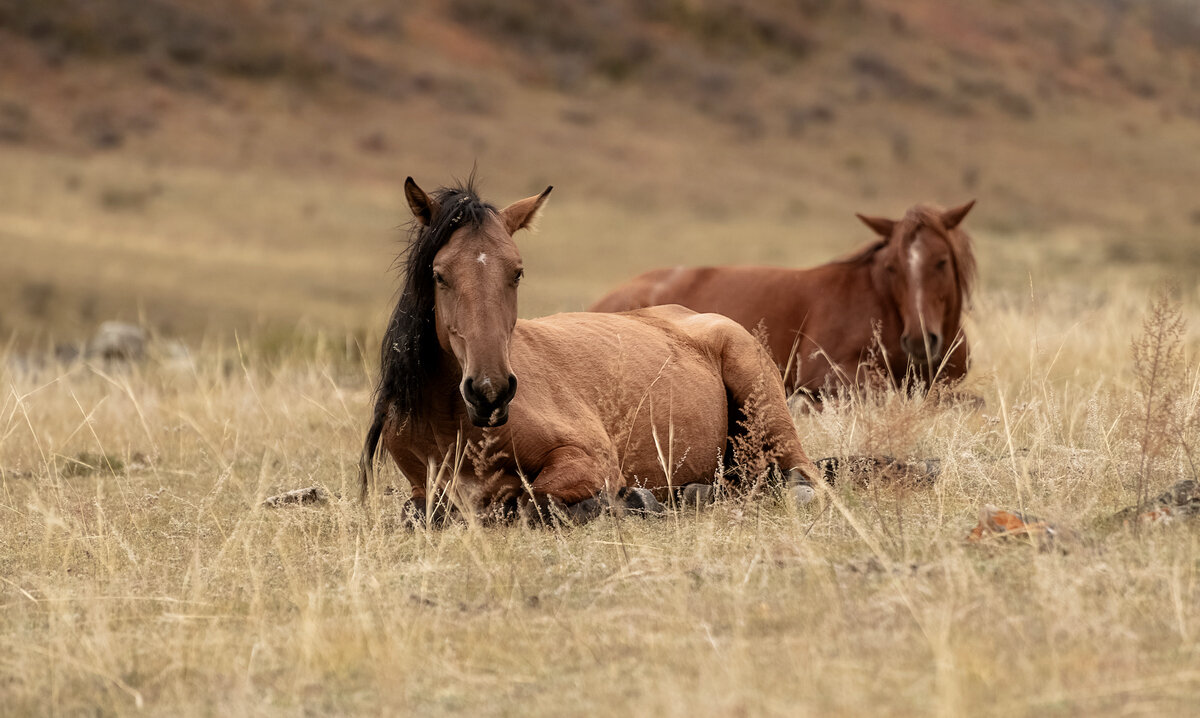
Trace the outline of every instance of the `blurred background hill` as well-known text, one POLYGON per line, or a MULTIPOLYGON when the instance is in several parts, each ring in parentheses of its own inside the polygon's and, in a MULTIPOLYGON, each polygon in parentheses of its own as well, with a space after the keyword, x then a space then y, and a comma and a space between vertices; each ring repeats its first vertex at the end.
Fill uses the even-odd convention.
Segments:
POLYGON ((415 0, 408 2, 289 0, 0 0, 0 335, 21 346, 80 340, 102 319, 124 318, 187 337, 305 331, 374 335, 381 331, 397 282, 390 268, 408 219, 400 188, 407 174, 429 189, 477 169, 485 198, 499 205, 556 185, 539 234, 521 239, 529 280, 522 289, 523 315, 581 309, 614 283, 652 266, 681 263, 766 263, 802 266, 828 260, 871 239, 853 212, 897 216, 918 200, 948 205, 979 198, 967 225, 978 243, 985 287, 1001 290, 1064 283, 1097 293, 1117 282, 1148 283, 1172 275, 1195 293, 1200 245, 1200 4, 1186 0, 984 0, 964 4, 929 0, 544 0, 415 0))

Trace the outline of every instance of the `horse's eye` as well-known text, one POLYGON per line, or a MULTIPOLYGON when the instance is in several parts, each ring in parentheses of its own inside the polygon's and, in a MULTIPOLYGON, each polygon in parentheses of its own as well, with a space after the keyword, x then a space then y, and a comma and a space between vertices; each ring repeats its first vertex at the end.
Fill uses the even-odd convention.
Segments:
POLYGON ((434 271, 433 276, 436 284, 443 287, 447 286, 447 281, 446 283, 444 276, 440 272, 434 271))
POLYGON ((946 268, 947 264, 947 259, 942 259, 937 262, 935 266, 937 270, 942 270, 946 268))
POLYGON ((525 274, 523 269, 518 269, 514 275, 513 284, 518 285, 525 274))
POLYGON ((893 264, 888 264, 887 266, 886 264, 886 269, 889 274, 895 274, 897 270, 896 271, 896 266, 893 264))

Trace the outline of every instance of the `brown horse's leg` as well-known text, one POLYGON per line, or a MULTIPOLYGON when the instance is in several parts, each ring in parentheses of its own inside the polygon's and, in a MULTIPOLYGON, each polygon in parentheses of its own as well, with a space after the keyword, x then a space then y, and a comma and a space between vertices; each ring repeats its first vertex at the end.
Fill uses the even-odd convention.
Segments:
MULTIPOLYGON (((576 523, 582 523, 598 515, 606 508, 614 505, 622 509, 648 514, 661 513, 663 508, 650 490, 626 486, 611 448, 603 448, 590 452, 575 446, 563 446, 549 454, 543 467, 530 486, 532 496, 523 496, 522 513, 529 519, 540 518, 543 523, 550 523, 552 506, 559 508, 576 523)), ((598 440, 595 445, 603 447, 603 442, 598 440)))
POLYGON ((552 451, 547 457, 542 469, 531 484, 532 493, 536 496, 551 496, 567 506, 593 497, 605 489, 614 492, 624 487, 624 482, 611 450, 600 449, 595 452, 588 452, 577 446, 562 446, 552 451))
POLYGON ((722 350, 721 355, 721 374, 733 406, 743 412, 758 412, 758 416, 768 433, 765 439, 768 445, 779 457, 780 468, 787 474, 789 484, 803 482, 811 484, 816 483, 821 475, 802 448, 795 426, 787 406, 783 383, 776 366, 760 343, 740 327, 731 322, 720 325, 722 350))

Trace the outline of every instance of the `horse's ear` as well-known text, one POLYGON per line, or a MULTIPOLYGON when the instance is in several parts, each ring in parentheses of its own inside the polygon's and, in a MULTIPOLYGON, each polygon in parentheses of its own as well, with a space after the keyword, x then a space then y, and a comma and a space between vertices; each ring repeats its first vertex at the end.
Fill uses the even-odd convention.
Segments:
POLYGON ((405 195, 413 214, 420 224, 428 226, 439 205, 427 195, 415 182, 412 177, 408 177, 404 184, 405 195))
POLYGON ((865 216, 861 214, 856 214, 857 218, 883 238, 887 239, 891 236, 896 225, 896 221, 878 217, 865 216))
POLYGON ((976 200, 973 199, 961 206, 944 211, 941 215, 941 221, 946 230, 951 230, 959 225, 974 205, 976 200))
POLYGON ((500 213, 510 234, 514 233, 523 228, 531 228, 536 221, 540 210, 554 187, 550 186, 539 195, 519 200, 504 208, 500 213))

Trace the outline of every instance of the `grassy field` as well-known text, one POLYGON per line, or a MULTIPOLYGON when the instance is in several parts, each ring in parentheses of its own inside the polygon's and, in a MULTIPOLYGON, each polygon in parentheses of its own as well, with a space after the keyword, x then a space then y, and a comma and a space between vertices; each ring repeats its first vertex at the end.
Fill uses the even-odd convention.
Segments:
MULTIPOLYGON (((15 714, 415 714, 542 715, 613 713, 681 715, 1189 715, 1200 697, 1200 529, 1189 523, 1137 530, 1103 521, 1137 499, 1145 413, 1129 343, 1149 306, 1142 291, 1122 290, 1104 296, 1035 291, 1032 298, 988 292, 976 309, 977 364, 968 385, 987 406, 935 405, 889 393, 796 417, 811 456, 875 453, 942 459, 943 474, 932 488, 838 486, 801 510, 774 500, 724 503, 655 520, 603 518, 587 526, 560 530, 467 526, 409 532, 395 527, 402 495, 376 497, 366 509, 347 497, 319 507, 266 510, 258 505, 269 493, 316 484, 354 498, 355 462, 368 410, 370 370, 330 343, 269 361, 235 351, 198 353, 191 363, 5 369, 10 391, 0 402, 0 655, 6 711, 15 714), (1066 538, 1048 552, 1022 540, 971 545, 963 540, 986 502, 1054 520, 1066 538)), ((1193 472, 1178 440, 1195 441, 1199 403, 1194 327, 1159 387, 1193 422, 1151 453, 1145 488, 1153 493, 1193 472)), ((402 485, 393 468, 384 468, 381 483, 402 485)))
MULTIPOLYGON (((1189 477, 1200 436, 1200 164, 1200 18, 1191 2, 853 0, 842 3, 414 0, 401 12, 377 2, 65 0, 51 4, 0 0, 0 630, 0 714, 299 715, 1195 715, 1200 696, 1200 529, 1197 522, 1125 527, 1112 514, 1189 477), (818 264, 872 239, 852 213, 898 216, 912 203, 980 201, 965 223, 980 256, 981 282, 968 325, 975 363, 963 389, 983 404, 938 404, 885 392, 794 416, 811 457, 877 454, 942 461, 934 486, 841 483, 801 509, 768 497, 648 520, 606 517, 583 527, 465 526, 410 532, 397 527, 404 489, 357 504, 356 464, 369 413, 375 350, 397 287, 390 267, 403 242, 405 175, 429 189, 466 174, 478 164, 484 197, 498 206, 556 185, 538 234, 523 236, 522 316, 584 308, 615 283, 655 265, 723 263, 818 264), (131 320, 187 347, 132 364, 53 360, 56 345, 83 343, 105 319, 131 320), (1061 537, 1048 551, 1024 541, 965 542, 986 503, 1054 521, 1061 537), (1168 280, 1185 327, 1176 333, 1147 326, 1156 290, 1168 280), (328 505, 262 509, 265 496, 318 484, 336 496, 328 505), (1156 365, 1138 336, 1177 351, 1156 365)), ((383 466, 380 485, 404 486, 394 467, 383 466)))

